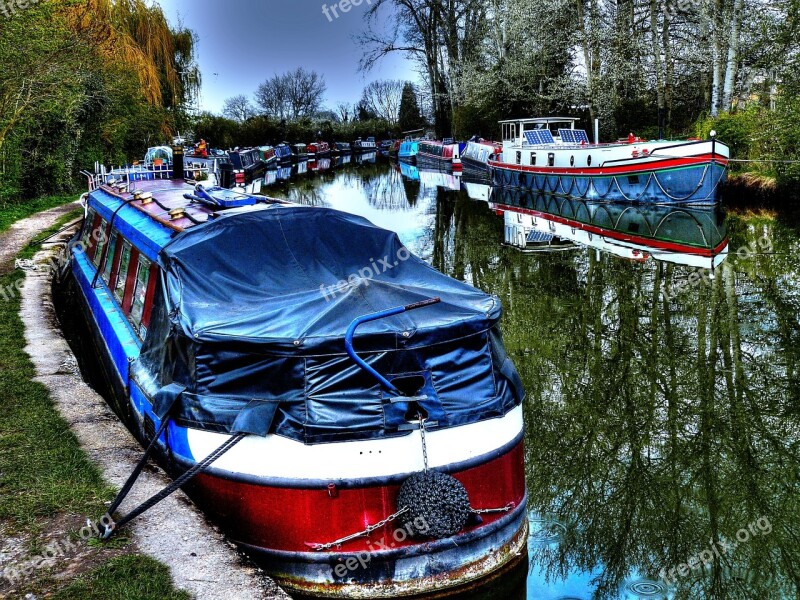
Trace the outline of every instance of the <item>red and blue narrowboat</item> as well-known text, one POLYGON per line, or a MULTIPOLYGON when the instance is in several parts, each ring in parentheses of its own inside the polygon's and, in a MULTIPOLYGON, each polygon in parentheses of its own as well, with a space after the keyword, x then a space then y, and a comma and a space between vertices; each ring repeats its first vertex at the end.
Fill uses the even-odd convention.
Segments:
POLYGON ((726 180, 730 153, 728 146, 712 137, 708 140, 647 141, 631 136, 627 142, 608 144, 590 143, 586 130, 574 129, 577 119, 564 116, 503 121, 503 151, 501 156, 489 161, 495 185, 594 200, 642 203, 714 205, 718 201, 726 180))
POLYGON ((321 141, 317 141, 307 145, 307 151, 310 161, 318 158, 327 157, 331 157, 331 150, 330 146, 327 142, 321 141))
POLYGON ((326 208, 298 206, 216 188, 191 187, 180 181, 141 182, 136 190, 103 185, 89 192, 82 231, 71 247, 70 278, 112 388, 143 444, 155 448, 164 467, 177 477, 195 475, 186 491, 244 549, 259 556, 271 576, 289 590, 326 597, 387 597, 456 589, 502 571, 525 555, 527 529, 521 380, 504 347, 500 330, 500 300, 438 272, 406 249, 395 235, 359 217, 326 208))
POLYGON ((275 148, 271 146, 263 146, 258 148, 260 155, 262 161, 266 164, 268 168, 275 168, 278 164, 278 156, 275 148))
POLYGON ((417 164, 422 167, 431 167, 439 169, 454 170, 456 171, 461 170, 461 159, 460 144, 456 143, 451 140, 440 141, 422 140, 419 143, 417 155, 417 164))

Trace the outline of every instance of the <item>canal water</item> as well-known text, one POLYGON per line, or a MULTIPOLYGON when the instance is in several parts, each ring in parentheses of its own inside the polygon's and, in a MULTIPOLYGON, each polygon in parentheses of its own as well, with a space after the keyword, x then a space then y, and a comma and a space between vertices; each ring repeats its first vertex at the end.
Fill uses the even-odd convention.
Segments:
POLYGON ((484 183, 380 161, 328 169, 328 164, 291 177, 274 177, 265 193, 300 203, 333 208, 364 216, 375 224, 395 231, 409 248, 444 273, 501 297, 505 310, 503 327, 506 344, 526 384, 527 470, 531 532, 528 563, 469 597, 562 600, 670 598, 797 598, 800 585, 800 357, 800 226, 790 214, 743 208, 726 213, 719 209, 694 211, 576 205, 553 199, 493 193, 484 183), (651 235, 659 240, 652 249, 613 237, 618 233, 651 235), (586 235, 576 220, 599 225, 586 235))

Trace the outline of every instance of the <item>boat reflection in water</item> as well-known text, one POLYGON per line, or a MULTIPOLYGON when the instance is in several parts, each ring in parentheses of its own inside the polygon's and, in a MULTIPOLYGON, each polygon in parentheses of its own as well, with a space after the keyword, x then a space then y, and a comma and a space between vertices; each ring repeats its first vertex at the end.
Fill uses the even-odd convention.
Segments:
POLYGON ((358 164, 373 164, 377 162, 377 151, 371 151, 369 152, 364 152, 355 155, 355 162, 358 164))
POLYGON ((420 173, 418 167, 406 162, 401 161, 393 165, 394 168, 399 170, 402 175, 410 180, 415 181, 420 181, 420 173))
POLYGON ((424 186, 431 188, 440 188, 444 190, 455 191, 459 191, 461 188, 460 174, 456 175, 451 171, 433 169, 429 168, 419 168, 419 179, 424 186))
POLYGON ((491 207, 505 216, 505 243, 526 250, 546 248, 564 248, 564 242, 585 246, 631 260, 644 262, 650 259, 714 271, 728 256, 728 240, 724 212, 716 207, 692 208, 657 205, 635 205, 624 203, 597 202, 503 189, 497 191, 491 207))
POLYGON ((490 202, 493 196, 493 187, 490 178, 486 177, 475 176, 466 170, 461 178, 461 184, 462 188, 466 193, 470 199, 485 202, 490 202))
POLYGON ((317 172, 326 171, 332 168, 332 163, 331 158, 319 158, 309 162, 308 165, 308 170, 312 172, 317 172))

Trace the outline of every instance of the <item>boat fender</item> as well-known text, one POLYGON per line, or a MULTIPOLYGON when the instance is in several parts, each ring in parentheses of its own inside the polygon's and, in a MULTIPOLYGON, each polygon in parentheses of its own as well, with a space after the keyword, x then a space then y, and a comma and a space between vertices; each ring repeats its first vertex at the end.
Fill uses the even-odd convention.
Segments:
POLYGON ((398 508, 407 509, 405 517, 409 522, 412 537, 426 537, 437 539, 452 537, 464 528, 472 513, 469 497, 466 489, 458 480, 448 474, 431 470, 431 471, 415 473, 404 482, 398 494, 398 508))

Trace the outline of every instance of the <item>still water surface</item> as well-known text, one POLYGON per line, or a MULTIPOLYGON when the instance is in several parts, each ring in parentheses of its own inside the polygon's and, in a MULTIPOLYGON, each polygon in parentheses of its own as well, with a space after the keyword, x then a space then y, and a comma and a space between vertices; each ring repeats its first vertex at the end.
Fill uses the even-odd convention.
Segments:
POLYGON ((667 598, 798 598, 800 587, 800 386, 797 372, 800 355, 800 228, 796 217, 768 212, 605 207, 510 193, 496 194, 479 181, 467 182, 451 175, 396 166, 381 160, 326 169, 328 163, 302 174, 276 176, 265 193, 305 204, 326 206, 364 216, 375 224, 396 231, 407 247, 443 272, 502 298, 505 342, 526 384, 526 456, 531 530, 528 564, 470 597, 563 600, 667 598), (632 234, 653 238, 652 247, 630 241, 632 234))

